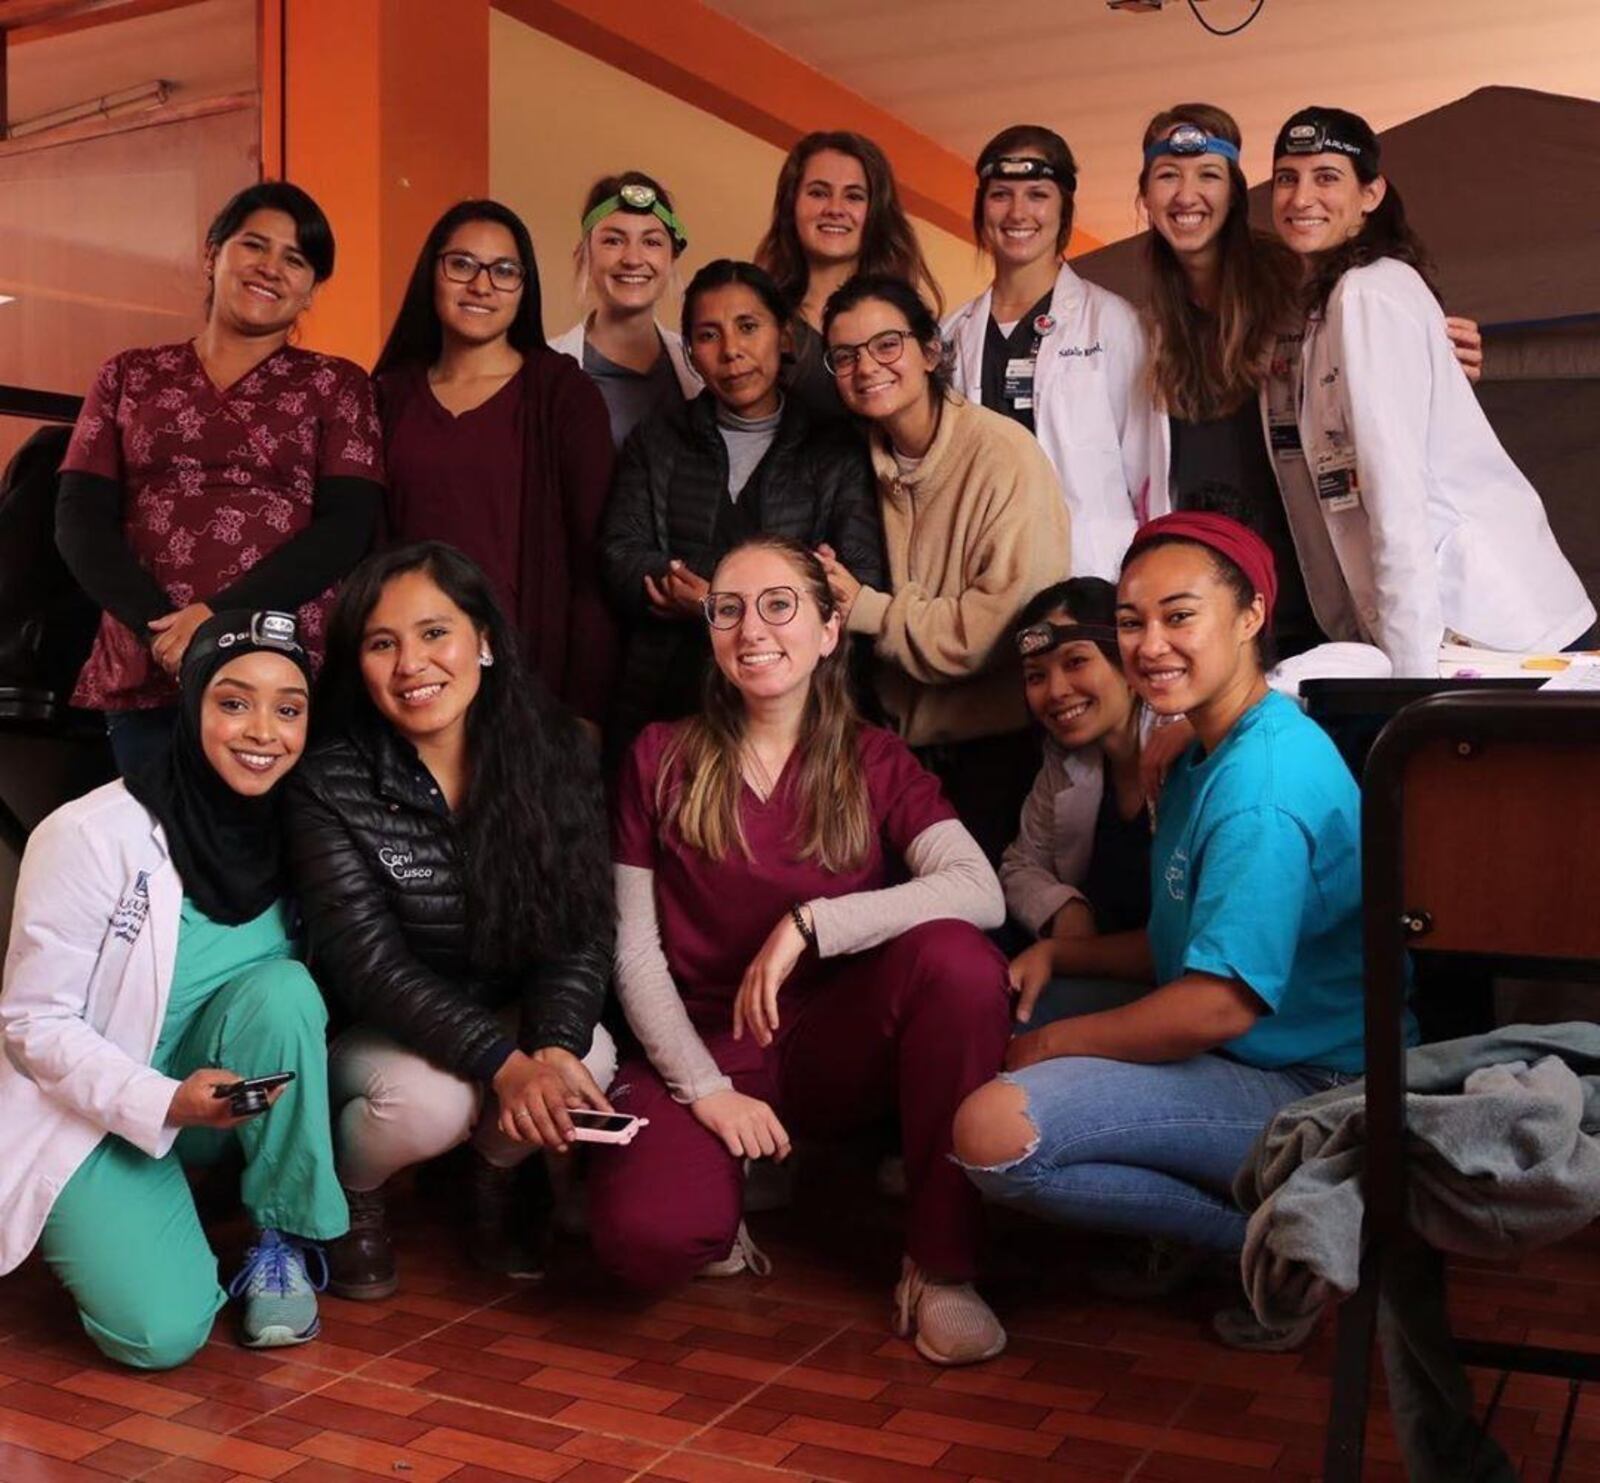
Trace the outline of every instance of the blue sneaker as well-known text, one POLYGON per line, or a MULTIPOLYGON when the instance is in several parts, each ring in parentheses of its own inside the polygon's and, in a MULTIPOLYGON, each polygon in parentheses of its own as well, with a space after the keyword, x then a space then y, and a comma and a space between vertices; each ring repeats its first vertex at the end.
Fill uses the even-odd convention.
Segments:
POLYGON ((327 1285, 327 1267, 321 1248, 268 1229, 261 1232, 258 1243, 249 1249, 244 1265, 228 1287, 230 1296, 243 1297, 242 1342, 248 1347, 276 1347, 305 1343, 316 1337, 320 1327, 316 1294, 327 1285), (307 1268, 306 1253, 314 1254, 321 1271, 320 1280, 313 1281, 307 1268))

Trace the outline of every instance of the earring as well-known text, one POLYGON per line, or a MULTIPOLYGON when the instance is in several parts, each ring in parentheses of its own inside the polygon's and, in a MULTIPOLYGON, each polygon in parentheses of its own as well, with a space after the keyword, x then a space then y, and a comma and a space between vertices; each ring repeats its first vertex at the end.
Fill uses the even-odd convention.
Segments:
POLYGON ((480 651, 478 658, 478 662, 481 668, 487 668, 492 666, 494 662, 493 656, 486 647, 480 651))

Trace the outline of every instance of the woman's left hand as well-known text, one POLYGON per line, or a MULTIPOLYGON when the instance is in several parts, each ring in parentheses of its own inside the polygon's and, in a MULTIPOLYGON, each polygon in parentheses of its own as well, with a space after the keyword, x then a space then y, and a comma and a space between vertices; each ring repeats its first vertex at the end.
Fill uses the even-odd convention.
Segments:
POLYGON ((823 567, 842 623, 846 623, 862 585, 838 559, 832 547, 825 544, 817 547, 815 553, 823 567))
POLYGON ((760 1046, 765 1047, 771 1044, 779 1025, 778 992, 809 945, 789 914, 785 914, 776 925, 746 970, 740 985, 733 1009, 733 1035, 736 1040, 741 1038, 747 1026, 760 1046))
POLYGON ((530 1054, 513 1052, 490 1083, 499 1105, 497 1121, 500 1131, 513 1141, 565 1152, 572 1138, 572 1125, 566 1109, 586 1106, 606 1113, 613 1109, 581 1059, 565 1049, 548 1045, 530 1054))
POLYGON ((196 602, 150 622, 148 626, 156 636, 151 641, 153 656, 164 671, 176 677, 188 647, 197 628, 213 615, 212 609, 203 602, 196 602))

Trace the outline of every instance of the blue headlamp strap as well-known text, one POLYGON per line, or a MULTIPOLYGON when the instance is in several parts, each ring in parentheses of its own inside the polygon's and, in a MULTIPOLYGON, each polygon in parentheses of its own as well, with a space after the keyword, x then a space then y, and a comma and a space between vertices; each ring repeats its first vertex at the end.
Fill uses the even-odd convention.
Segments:
POLYGON ((1182 157, 1215 154, 1237 164, 1240 158, 1239 148, 1230 141, 1210 134, 1194 124, 1181 124, 1166 137, 1152 142, 1143 152, 1146 165, 1159 157, 1169 155, 1182 157))

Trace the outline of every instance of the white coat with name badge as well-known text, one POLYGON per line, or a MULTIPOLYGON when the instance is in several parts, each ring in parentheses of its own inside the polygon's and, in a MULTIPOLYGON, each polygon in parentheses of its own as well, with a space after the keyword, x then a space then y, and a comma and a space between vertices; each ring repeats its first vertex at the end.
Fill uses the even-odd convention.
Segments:
MULTIPOLYGON (((1124 299, 1082 279, 1064 263, 1058 273, 1048 315, 1051 323, 1039 339, 1032 390, 1035 431, 1060 480, 1069 512, 1073 575, 1093 575, 1116 581, 1122 557, 1139 522, 1137 500, 1146 486, 1152 409, 1144 384, 1145 342, 1137 311, 1124 299)), ((981 403, 985 340, 991 315, 992 290, 953 311, 942 330, 953 353, 953 386, 970 400, 981 403)))

